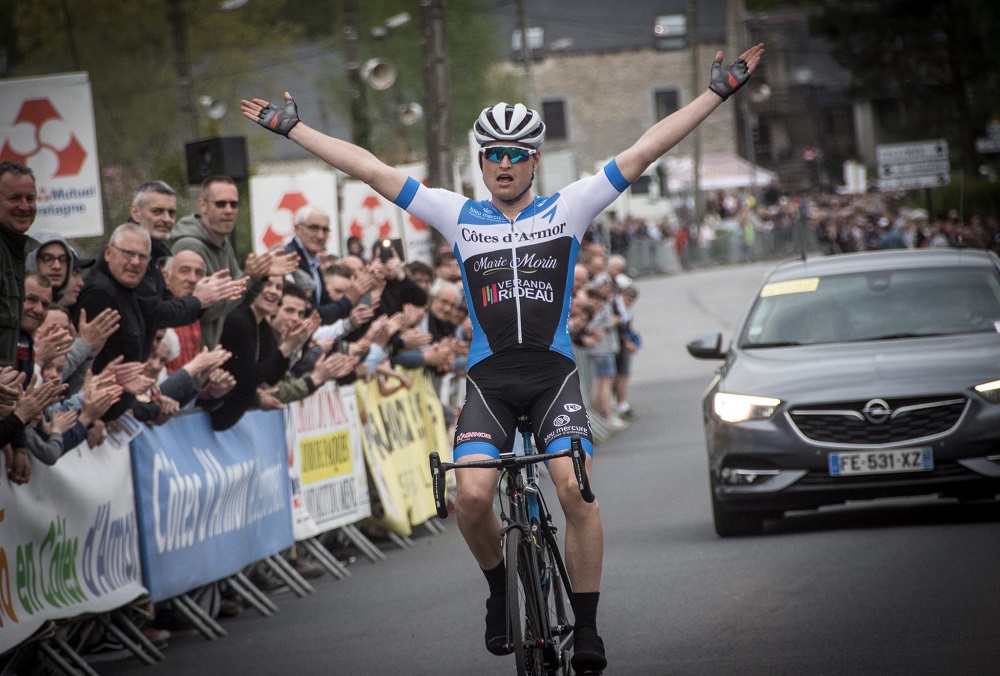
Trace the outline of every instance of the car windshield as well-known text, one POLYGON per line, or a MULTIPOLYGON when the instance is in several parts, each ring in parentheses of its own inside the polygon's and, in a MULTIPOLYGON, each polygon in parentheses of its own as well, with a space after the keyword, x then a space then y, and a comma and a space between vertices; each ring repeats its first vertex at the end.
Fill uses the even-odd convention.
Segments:
POLYGON ((740 348, 757 348, 841 342, 883 340, 980 332, 1000 332, 1000 280, 993 268, 921 268, 812 277, 764 284, 740 339, 740 348))

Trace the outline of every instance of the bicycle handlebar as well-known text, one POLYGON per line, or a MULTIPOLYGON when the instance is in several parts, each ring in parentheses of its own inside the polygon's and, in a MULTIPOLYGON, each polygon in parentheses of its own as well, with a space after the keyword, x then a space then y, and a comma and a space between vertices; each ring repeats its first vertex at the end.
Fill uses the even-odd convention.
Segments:
POLYGON ((586 455, 578 436, 573 436, 571 440, 571 447, 557 452, 542 454, 532 454, 520 456, 511 454, 495 459, 479 460, 460 463, 450 463, 441 461, 438 452, 432 452, 429 457, 435 505, 439 518, 444 519, 449 515, 445 495, 445 473, 449 470, 457 468, 494 468, 500 470, 508 470, 561 457, 571 457, 578 486, 585 502, 591 503, 595 500, 585 468, 586 455))

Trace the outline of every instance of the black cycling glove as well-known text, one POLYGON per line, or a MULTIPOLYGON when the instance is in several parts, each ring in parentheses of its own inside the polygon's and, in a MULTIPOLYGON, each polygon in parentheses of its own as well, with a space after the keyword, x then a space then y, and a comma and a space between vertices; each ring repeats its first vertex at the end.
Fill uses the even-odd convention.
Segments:
POLYGON ((725 101, 741 87, 745 84, 751 74, 745 61, 738 59, 724 69, 720 59, 713 62, 709 88, 725 101))
POLYGON ((292 98, 280 104, 271 103, 258 113, 257 123, 269 130, 287 137, 292 128, 300 121, 298 116, 297 107, 292 98))

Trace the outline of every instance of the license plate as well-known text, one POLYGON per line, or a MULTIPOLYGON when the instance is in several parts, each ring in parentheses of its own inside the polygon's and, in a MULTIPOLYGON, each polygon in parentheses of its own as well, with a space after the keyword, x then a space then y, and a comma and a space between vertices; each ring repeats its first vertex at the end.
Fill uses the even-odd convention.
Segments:
POLYGON ((833 476, 929 471, 934 469, 932 448, 904 448, 888 450, 845 452, 834 452, 829 454, 829 474, 833 476))

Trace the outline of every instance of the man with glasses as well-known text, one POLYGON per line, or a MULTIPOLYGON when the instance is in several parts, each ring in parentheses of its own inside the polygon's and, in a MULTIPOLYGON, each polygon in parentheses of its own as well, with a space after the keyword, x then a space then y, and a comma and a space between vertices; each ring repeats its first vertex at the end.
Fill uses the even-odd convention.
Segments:
MULTIPOLYGON (((95 374, 102 372, 109 363, 121 355, 126 363, 147 361, 153 341, 156 328, 147 324, 136 290, 144 279, 151 256, 151 237, 141 225, 126 222, 116 228, 94 267, 87 277, 79 298, 72 311, 74 324, 78 324, 83 311, 89 319, 97 317, 108 307, 120 314, 120 327, 108 338, 100 352, 95 356, 92 369, 95 374)), ((125 391, 118 402, 102 416, 105 421, 115 420, 131 408, 136 418, 144 422, 158 419, 160 412, 159 400, 143 403, 136 400, 133 392, 125 391)))
MULTIPOLYGON (((297 261, 294 255, 268 253, 258 256, 252 253, 246 259, 244 268, 240 267, 231 238, 236 225, 240 203, 236 183, 229 177, 216 175, 206 178, 202 185, 198 201, 199 213, 180 219, 169 240, 173 253, 190 250, 200 254, 206 266, 206 275, 210 278, 221 271, 228 271, 234 281, 246 276, 250 278, 246 291, 252 299, 259 293, 270 275, 284 276, 295 269, 297 261)), ((204 311, 201 317, 202 345, 211 349, 218 344, 226 315, 239 306, 241 299, 216 303, 204 311)))
POLYGON ((39 248, 28 254, 26 261, 26 270, 33 272, 37 271, 45 275, 52 282, 52 294, 54 303, 61 303, 62 295, 69 285, 72 270, 76 262, 77 256, 75 251, 61 234, 52 230, 37 230, 33 235, 33 239, 39 243, 39 248))
POLYGON ((246 289, 246 279, 233 280, 227 270, 219 270, 213 275, 199 280, 190 293, 183 296, 172 294, 166 284, 163 273, 163 264, 172 254, 166 243, 174 229, 177 205, 177 192, 163 181, 151 181, 140 186, 133 199, 130 212, 129 222, 138 224, 149 233, 151 241, 150 258, 142 281, 135 291, 147 324, 152 327, 149 337, 151 341, 156 329, 188 326, 197 321, 202 312, 216 304, 227 301, 240 301, 246 289))
POLYGON ((31 169, 19 162, 3 161, 0 165, 0 367, 12 365, 16 362, 24 297, 25 262, 28 250, 36 244, 26 233, 34 222, 37 211, 36 199, 37 195, 35 180, 31 169))
POLYGON ((319 314, 323 324, 328 325, 349 315, 353 307, 365 293, 371 290, 374 280, 370 274, 362 274, 344 289, 344 293, 338 298, 331 297, 324 282, 323 269, 324 259, 327 252, 327 245, 331 231, 331 217, 318 208, 308 204, 295 214, 295 234, 285 247, 285 253, 298 255, 298 269, 313 287, 309 300, 319 314))
MULTIPOLYGON (((513 447, 516 416, 528 413, 538 448, 548 453, 568 448, 573 435, 580 435, 588 455, 592 455, 592 441, 567 326, 576 254, 589 224, 655 161, 676 145, 747 81, 763 55, 763 45, 756 45, 726 68, 721 50, 713 61, 708 88, 686 106, 655 124, 595 175, 577 181, 551 197, 536 197, 531 191, 546 127, 538 113, 521 105, 498 104, 483 110, 472 129, 480 147, 478 162, 492 199, 478 203, 449 191, 428 188, 353 144, 324 135, 301 122, 290 93, 277 105, 260 99, 240 103, 245 117, 276 133, 281 133, 334 167, 367 183, 372 189, 438 230, 452 246, 461 269, 474 330, 468 360, 468 395, 457 424, 455 454, 457 461, 494 458, 513 447)), ((607 662, 596 622, 603 557, 603 527, 597 503, 583 502, 569 457, 547 463, 566 519, 566 560, 574 592, 574 669, 577 674, 602 672, 607 662)), ((500 527, 493 506, 496 489, 496 473, 481 471, 457 472, 456 514, 460 530, 488 582, 486 646, 494 654, 510 654, 506 613, 506 587, 500 527)))

